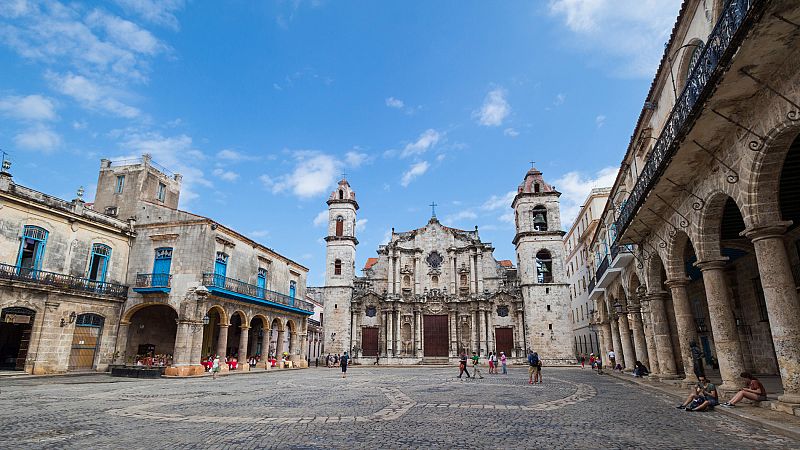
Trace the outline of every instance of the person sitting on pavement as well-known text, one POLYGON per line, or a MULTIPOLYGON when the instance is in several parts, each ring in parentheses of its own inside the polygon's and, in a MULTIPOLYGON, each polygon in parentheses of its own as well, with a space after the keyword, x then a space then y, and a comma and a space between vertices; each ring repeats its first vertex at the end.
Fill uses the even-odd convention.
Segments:
POLYGON ((647 368, 641 362, 637 360, 636 362, 635 360, 635 365, 633 371, 633 376, 636 377, 643 377, 649 375, 649 372, 647 368))
POLYGON ((708 381, 704 374, 703 375, 698 376, 698 383, 694 386, 694 390, 683 404, 678 406, 679 409, 684 409, 689 412, 694 411, 706 411, 718 405, 718 394, 716 386, 712 383, 708 381))
POLYGON ((722 404, 721 406, 729 408, 734 407, 736 403, 745 398, 754 401, 767 401, 766 390, 761 382, 754 376, 748 372, 743 372, 739 376, 747 380, 747 385, 733 396, 729 401, 722 404))

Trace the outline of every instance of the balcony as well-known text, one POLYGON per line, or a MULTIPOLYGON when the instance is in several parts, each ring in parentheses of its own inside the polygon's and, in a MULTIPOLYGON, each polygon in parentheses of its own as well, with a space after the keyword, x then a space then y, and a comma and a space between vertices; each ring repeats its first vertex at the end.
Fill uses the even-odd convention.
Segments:
POLYGON ((616 241, 620 240, 625 231, 677 152, 683 139, 687 134, 700 114, 706 100, 714 90, 725 68, 727 68, 744 36, 752 26, 751 21, 746 20, 756 4, 762 5, 764 0, 729 0, 723 10, 719 20, 708 38, 694 69, 668 117, 649 158, 641 172, 616 222, 618 232, 616 241))
POLYGON ((202 276, 202 283, 212 294, 236 300, 240 300, 272 307, 288 311, 309 315, 313 313, 313 304, 281 293, 276 292, 237 280, 212 273, 204 273, 202 276))
POLYGON ((597 280, 601 280, 602 278, 609 266, 608 255, 606 255, 603 259, 598 268, 596 272, 596 278, 597 280))
POLYGON ((134 292, 142 294, 163 293, 169 293, 171 289, 171 283, 172 275, 163 273, 140 273, 136 275, 135 284, 133 288, 134 292))
POLYGON ((590 280, 588 287, 588 292, 591 293, 594 289, 596 285, 596 280, 593 276, 590 280))
POLYGON ((128 286, 123 285, 98 281, 61 274, 4 264, 0 264, 0 279, 21 282, 32 286, 46 289, 51 288, 83 294, 97 295, 123 299, 127 297, 128 286))

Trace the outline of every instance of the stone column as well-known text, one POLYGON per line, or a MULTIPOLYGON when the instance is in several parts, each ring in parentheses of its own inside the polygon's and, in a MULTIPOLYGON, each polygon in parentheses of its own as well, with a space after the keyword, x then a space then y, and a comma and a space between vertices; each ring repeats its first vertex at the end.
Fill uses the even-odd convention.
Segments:
POLYGON ((481 268, 482 267, 483 253, 479 249, 477 257, 476 270, 476 274, 478 282, 478 288, 477 290, 478 294, 482 294, 484 290, 484 283, 483 274, 481 268))
POLYGON ((630 328, 629 326, 627 314, 621 314, 618 319, 620 336, 624 357, 623 365, 626 371, 632 371, 635 365, 635 362, 638 356, 635 352, 631 338, 630 328))
POLYGON ((226 325, 220 324, 219 327, 219 332, 216 350, 216 354, 220 356, 220 359, 224 361, 227 351, 227 345, 228 329, 229 325, 225 324, 226 325))
POLYGON ((393 319, 393 311, 387 311, 386 315, 387 343, 387 356, 394 356, 394 350, 393 343, 394 339, 393 324, 394 320, 393 319))
POLYGON ((196 322, 198 328, 191 330, 190 343, 191 341, 190 354, 190 364, 194 365, 199 364, 204 355, 202 355, 203 335, 203 331, 204 327, 202 322, 196 322))
POLYGON ((610 323, 608 318, 600 323, 600 333, 601 345, 599 351, 599 353, 605 363, 607 356, 606 356, 608 352, 613 345, 611 327, 610 323))
POLYGON ((477 315, 478 311, 474 309, 471 313, 470 317, 472 324, 471 328, 472 332, 472 351, 476 351, 480 348, 479 337, 479 323, 477 315))
POLYGON ((519 349, 517 352, 516 357, 524 357, 527 349, 527 337, 525 332, 524 313, 521 304, 517 311, 517 318, 515 328, 517 332, 517 346, 519 349))
POLYGON ((660 373, 658 360, 653 331, 652 320, 648 306, 648 311, 645 315, 645 320, 643 324, 648 357, 650 365, 648 368, 653 375, 660 373))
POLYGON ((421 278, 420 267, 420 256, 415 255, 413 259, 414 265, 414 287, 413 294, 421 294, 420 285, 421 278))
POLYGON ((694 362, 692 356, 690 343, 695 341, 699 346, 699 341, 696 329, 696 325, 686 289, 689 279, 666 280, 665 285, 670 289, 672 297, 680 348, 681 357, 687 382, 694 382, 694 362))
POLYGON ((635 311, 629 314, 629 323, 633 331, 633 340, 636 358, 642 362, 646 367, 650 368, 650 363, 648 355, 641 316, 639 308, 637 306, 635 311))
POLYGON ((493 318, 491 311, 485 311, 486 316, 487 338, 487 351, 495 351, 495 342, 493 318))
POLYGON ((724 273, 725 259, 699 261, 695 264, 702 272, 717 357, 723 382, 719 387, 721 392, 732 393, 741 387, 740 373, 745 371, 742 350, 734 315, 732 302, 727 289, 727 281, 724 273))
POLYGON ((478 311, 480 327, 479 339, 478 354, 479 356, 487 351, 486 332, 486 324, 485 311, 482 309, 478 311))
POLYGON ((800 304, 798 300, 797 291, 783 237, 784 232, 789 223, 783 222, 777 224, 750 229, 745 234, 754 244, 761 282, 767 309, 774 348, 785 393, 778 398, 782 402, 796 404, 800 403, 800 304))
POLYGON ((388 259, 388 264, 389 266, 387 272, 388 272, 387 276, 388 292, 390 294, 394 294, 394 258, 393 251, 390 251, 388 259))
MULTIPOLYGON (((127 350, 127 345, 130 322, 120 322, 119 327, 117 334, 117 338, 115 348, 119 355, 119 357, 124 365, 126 362, 125 360, 128 355, 125 354, 127 350)), ((120 362, 116 361, 113 363, 117 364, 120 362)))
POLYGON ((400 334, 399 311, 395 309, 392 313, 393 319, 393 346, 394 356, 398 356, 400 353, 400 334))
POLYGON ((665 300, 666 292, 649 293, 653 332, 659 368, 662 378, 676 378, 678 374, 676 370, 668 320, 666 315, 665 300))
POLYGON ((448 310, 449 330, 449 341, 450 339, 449 353, 449 357, 458 356, 457 332, 456 331, 457 321, 458 319, 456 310, 451 309, 448 310))
POLYGON ((237 367, 240 370, 244 370, 247 360, 250 355, 247 353, 249 340, 249 331, 250 327, 242 324, 241 329, 241 334, 239 343, 238 362, 237 367))
POLYGON ((192 345, 191 327, 192 321, 180 320, 177 326, 173 357, 173 366, 183 366, 191 364, 191 343, 192 345))
POLYGON ((416 357, 422 357, 421 336, 421 311, 414 311, 414 353, 416 357))
MULTIPOLYGON (((612 339, 613 350, 616 356, 616 362, 624 367, 624 353, 619 334, 619 324, 616 317, 612 316, 610 319, 610 324, 612 339)), ((603 355, 604 359, 607 359, 607 352, 603 355)), ((613 369, 614 368, 610 366, 611 362, 610 359, 607 364, 613 369)))
POLYGON ((276 359, 280 360, 282 355, 285 350, 284 348, 285 334, 285 330, 279 330, 277 333, 277 337, 275 355, 276 359))

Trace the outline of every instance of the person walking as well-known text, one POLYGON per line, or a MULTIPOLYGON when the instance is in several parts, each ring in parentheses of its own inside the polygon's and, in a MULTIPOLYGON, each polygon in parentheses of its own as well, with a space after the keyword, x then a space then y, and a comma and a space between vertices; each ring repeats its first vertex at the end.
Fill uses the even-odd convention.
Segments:
POLYGON ((342 378, 346 378, 347 367, 350 359, 346 350, 342 356, 341 356, 339 360, 341 368, 342 374, 342 378))
POLYGON ((500 352, 500 361, 502 368, 502 372, 505 376, 506 375, 508 374, 507 369, 507 358, 504 352, 500 352))
POLYGON ((581 364, 581 368, 583 369, 585 368, 586 356, 585 354, 581 354, 579 358, 580 364, 581 364))
POLYGON ((529 351, 527 359, 529 364, 529 384, 535 383, 540 377, 539 373, 540 369, 540 361, 537 353, 530 350, 529 351))
POLYGON ((702 359, 704 355, 700 349, 695 341, 691 341, 689 345, 694 368, 694 373, 698 379, 705 376, 704 368, 702 359))
POLYGON ((481 380, 483 377, 478 367, 479 363, 479 359, 480 359, 476 352, 473 352, 472 355, 473 372, 473 376, 478 376, 481 380))
POLYGON ((608 353, 607 355, 611 365, 612 371, 616 368, 616 355, 613 349, 611 349, 608 353))
POLYGON ((493 374, 494 373, 494 369, 493 352, 489 352, 487 358, 489 369, 489 374, 493 374))
POLYGON ((467 378, 471 378, 470 374, 467 368, 467 357, 466 352, 462 351, 459 361, 459 367, 460 371, 458 376, 459 380, 466 371, 466 374, 467 378))
POLYGON ((212 373, 212 377, 215 381, 216 380, 221 369, 221 363, 220 359, 218 355, 216 355, 213 361, 211 369, 212 373))

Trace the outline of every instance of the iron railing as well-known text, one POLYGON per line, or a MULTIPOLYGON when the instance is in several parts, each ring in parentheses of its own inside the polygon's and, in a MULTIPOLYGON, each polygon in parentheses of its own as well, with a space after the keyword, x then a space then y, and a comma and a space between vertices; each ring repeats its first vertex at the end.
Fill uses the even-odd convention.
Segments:
POLYGON ((718 22, 709 36, 700 56, 687 80, 686 84, 677 100, 635 185, 620 212, 616 225, 618 231, 615 242, 619 240, 648 195, 659 179, 680 146, 682 136, 687 133, 704 102, 699 100, 708 96, 713 91, 715 83, 708 82, 717 76, 717 68, 727 66, 738 47, 738 43, 746 30, 742 25, 754 5, 765 0, 728 0, 718 22))
POLYGON ((609 258, 607 254, 603 259, 596 272, 596 280, 600 280, 607 269, 608 269, 609 265, 609 258))
POLYGON ((620 253, 633 253, 633 249, 632 251, 633 246, 631 245, 613 245, 612 244, 610 254, 611 252, 611 260, 613 261, 619 254, 620 253))
POLYGON ((588 292, 591 293, 594 289, 596 285, 596 278, 592 277, 590 280, 588 287, 588 292))
POLYGON ((240 294, 274 303, 292 307, 306 311, 313 312, 313 304, 309 302, 280 293, 263 288, 238 280, 213 273, 204 273, 202 277, 202 282, 205 287, 214 287, 240 294))
POLYGON ((140 273, 136 275, 135 283, 135 287, 142 288, 171 288, 171 283, 172 275, 167 273, 140 273))
POLYGON ((114 283, 104 282, 62 274, 5 264, 0 264, 0 279, 4 279, 24 282, 41 286, 86 293, 122 298, 126 298, 128 289, 127 286, 114 283))

